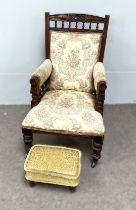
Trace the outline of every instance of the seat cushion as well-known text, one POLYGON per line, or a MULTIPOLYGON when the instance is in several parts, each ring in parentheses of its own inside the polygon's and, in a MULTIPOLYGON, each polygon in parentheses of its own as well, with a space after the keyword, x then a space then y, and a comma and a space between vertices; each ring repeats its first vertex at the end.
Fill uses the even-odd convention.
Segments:
POLYGON ((95 64, 98 60, 100 46, 101 42, 102 34, 100 33, 90 33, 68 32, 59 32, 51 31, 51 38, 50 57, 53 67, 51 75, 50 84, 50 90, 56 89, 61 90, 59 89, 67 90, 67 89, 80 91, 89 92, 94 90, 92 75, 93 68, 95 64))
POLYGON ((100 135, 100 136, 104 134, 104 129, 103 120, 101 114, 95 111, 94 108, 94 104, 95 102, 93 98, 90 93, 79 92, 72 90, 56 90, 52 91, 48 91, 44 96, 39 104, 35 107, 31 109, 25 118, 22 124, 23 128, 38 130, 46 132, 51 132, 68 134, 83 135, 92 135, 96 136, 100 135))

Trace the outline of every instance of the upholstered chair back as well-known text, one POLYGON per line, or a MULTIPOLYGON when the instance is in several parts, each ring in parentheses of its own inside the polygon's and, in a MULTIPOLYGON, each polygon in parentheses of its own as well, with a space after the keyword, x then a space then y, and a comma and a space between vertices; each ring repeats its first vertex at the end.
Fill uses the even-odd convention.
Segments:
POLYGON ((50 89, 53 90, 55 89, 60 90, 75 90, 79 91, 90 92, 94 90, 92 73, 94 65, 98 60, 99 56, 102 37, 102 33, 92 33, 74 32, 54 31, 50 31, 50 58, 52 62, 53 66, 53 69, 51 74, 50 83, 50 89))

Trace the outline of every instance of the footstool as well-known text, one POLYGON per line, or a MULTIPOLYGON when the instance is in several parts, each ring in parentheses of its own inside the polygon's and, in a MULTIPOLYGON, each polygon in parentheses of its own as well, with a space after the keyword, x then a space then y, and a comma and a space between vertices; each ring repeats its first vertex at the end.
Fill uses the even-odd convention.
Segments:
POLYGON ((25 177, 31 184, 34 182, 38 182, 55 184, 60 185, 69 186, 71 190, 75 190, 75 187, 79 184, 79 180, 81 167, 81 153, 79 150, 75 149, 57 146, 38 145, 34 145, 29 152, 25 161, 24 166, 25 173, 25 177))

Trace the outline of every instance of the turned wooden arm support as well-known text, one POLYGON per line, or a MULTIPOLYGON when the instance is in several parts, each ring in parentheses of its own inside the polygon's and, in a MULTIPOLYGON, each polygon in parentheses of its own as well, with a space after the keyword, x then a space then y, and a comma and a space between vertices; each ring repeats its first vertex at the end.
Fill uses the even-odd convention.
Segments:
POLYGON ((102 81, 100 82, 99 82, 97 86, 96 99, 96 106, 95 107, 96 111, 101 112, 99 113, 103 114, 104 103, 105 97, 105 91, 107 87, 106 82, 102 81))
POLYGON ((30 92, 32 95, 31 108, 37 105, 40 101, 42 97, 48 89, 48 83, 50 75, 51 75, 52 67, 51 61, 48 59, 46 59, 36 70, 32 75, 31 79, 30 80, 31 88, 30 92))
POLYGON ((95 64, 93 72, 94 85, 95 89, 96 101, 95 107, 96 111, 101 112, 99 113, 103 114, 103 109, 105 97, 105 91, 107 87, 106 73, 105 70, 103 63, 99 62, 95 64))

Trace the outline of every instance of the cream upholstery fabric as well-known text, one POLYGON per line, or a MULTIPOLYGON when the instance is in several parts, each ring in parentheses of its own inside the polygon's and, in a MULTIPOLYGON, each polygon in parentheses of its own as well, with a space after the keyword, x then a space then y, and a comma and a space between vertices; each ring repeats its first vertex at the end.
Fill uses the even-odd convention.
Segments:
POLYGON ((102 62, 97 62, 94 67, 93 73, 94 83, 95 90, 97 91, 97 84, 102 81, 106 82, 107 84, 106 75, 106 74, 104 66, 102 62))
POLYGON ((102 34, 94 33, 90 33, 68 32, 57 32, 51 31, 51 41, 50 58, 52 62, 53 66, 53 69, 51 75, 50 85, 50 89, 59 89, 57 90, 64 89, 68 90, 67 89, 89 92, 94 90, 94 88, 92 80, 92 74, 93 68, 98 59, 100 44, 101 44, 101 40, 102 34))
POLYGON ((55 91, 50 91, 45 94, 41 101, 37 106, 30 110, 23 122, 22 124, 23 128, 38 130, 44 131, 47 132, 53 132, 69 134, 86 135, 100 135, 100 136, 104 134, 104 129, 103 120, 101 114, 95 111, 94 108, 94 100, 91 95, 91 94, 83 92, 79 92, 72 90, 53 90, 55 91))
POLYGON ((37 77, 39 79, 40 85, 41 87, 42 85, 49 77, 51 73, 52 69, 52 64, 50 60, 48 59, 46 59, 36 70, 32 75, 32 79, 33 77, 37 77))

